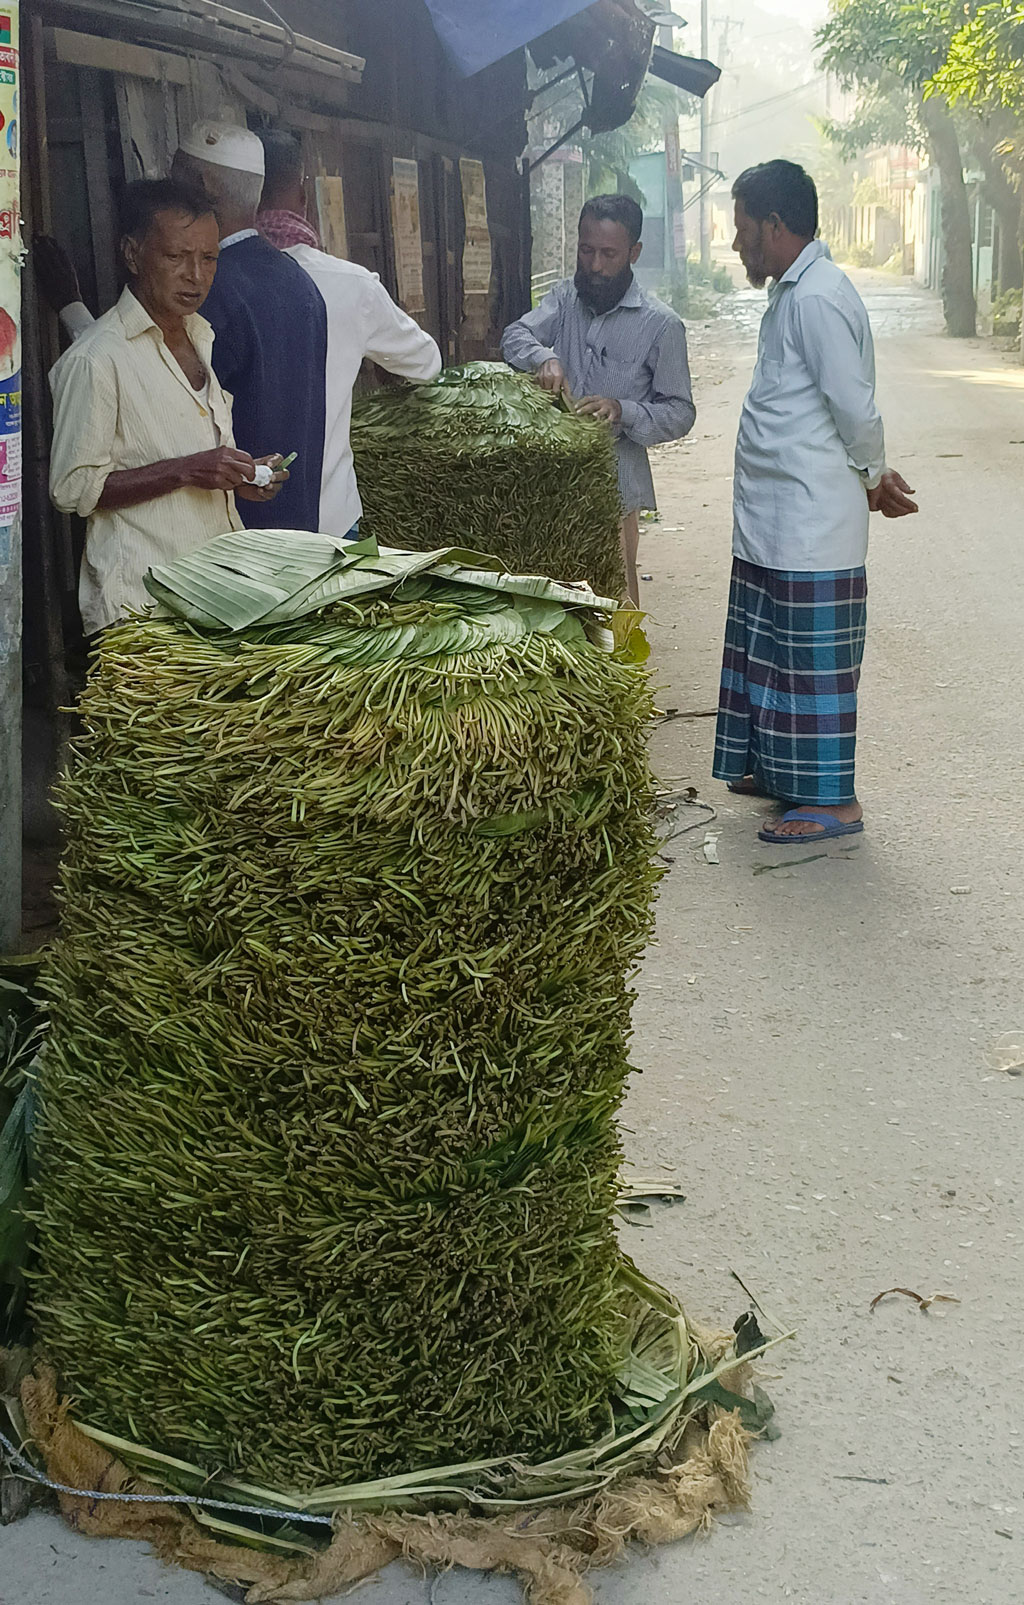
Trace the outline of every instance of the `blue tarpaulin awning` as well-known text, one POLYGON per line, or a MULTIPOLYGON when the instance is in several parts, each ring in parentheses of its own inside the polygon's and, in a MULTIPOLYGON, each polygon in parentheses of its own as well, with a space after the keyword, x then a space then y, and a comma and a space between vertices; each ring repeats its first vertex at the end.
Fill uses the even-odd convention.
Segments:
POLYGON ((593 0, 425 0, 441 43, 457 70, 465 76, 470 76, 586 9, 593 0))

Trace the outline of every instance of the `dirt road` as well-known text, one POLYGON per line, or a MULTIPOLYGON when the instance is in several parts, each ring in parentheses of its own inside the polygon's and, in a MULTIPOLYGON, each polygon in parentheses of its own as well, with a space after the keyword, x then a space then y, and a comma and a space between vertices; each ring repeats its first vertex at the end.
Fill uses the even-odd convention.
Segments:
MULTIPOLYGON (((675 841, 661 899, 659 936, 641 976, 634 1057, 641 1070, 627 1108, 631 1156, 641 1171, 675 1174, 688 1197, 645 1229, 624 1227, 629 1252, 674 1287, 697 1316, 730 1321, 746 1306, 734 1270, 797 1339, 777 1351, 770 1384, 784 1436, 756 1451, 753 1512, 721 1524, 710 1538, 643 1556, 596 1583, 607 1605, 733 1605, 759 1598, 809 1605, 1016 1605, 1024 1591, 1024 1519, 1020 1171, 1023 1080, 989 1068, 985 1056, 999 1034, 1024 1027, 1021 705, 1024 459, 1024 369, 979 342, 948 342, 937 333, 934 303, 893 279, 860 275, 876 326, 891 458, 921 494, 921 517, 874 528, 860 751, 866 834, 851 841, 768 849, 755 839, 759 810, 709 780, 713 720, 670 720, 656 734, 658 770, 717 809, 719 866, 702 855, 705 824, 675 841), (894 1285, 957 1297, 924 1313, 899 1296, 868 1313, 873 1296, 894 1285)), ((665 708, 698 711, 714 707, 727 579, 732 438, 751 359, 760 300, 748 292, 694 337, 700 416, 693 440, 658 453, 662 520, 644 536, 641 566, 665 708)), ((0 1598, 8 1605, 118 1605, 145 1597, 186 1605, 212 1605, 217 1597, 200 1579, 167 1572, 132 1545, 88 1544, 43 1515, 0 1533, 0 1598)), ((433 1605, 498 1605, 518 1598, 512 1582, 453 1573, 428 1592, 433 1605)), ((427 1605, 428 1583, 395 1568, 365 1592, 378 1605, 427 1605)))

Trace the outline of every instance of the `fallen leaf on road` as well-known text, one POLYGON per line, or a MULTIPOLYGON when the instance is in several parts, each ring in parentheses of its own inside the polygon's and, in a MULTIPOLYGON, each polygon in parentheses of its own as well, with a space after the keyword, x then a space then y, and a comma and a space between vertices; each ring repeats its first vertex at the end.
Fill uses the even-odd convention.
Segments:
POLYGON ((894 1287, 877 1294, 870 1304, 869 1311, 873 1312, 881 1301, 894 1294, 905 1296, 916 1302, 922 1312, 927 1312, 931 1305, 941 1302, 961 1303, 960 1299, 956 1296, 936 1293, 929 1297, 925 1297, 910 1289, 903 1287, 894 1287))
POLYGON ((986 1057, 991 1068, 997 1071, 1002 1071, 1013 1076, 1020 1076, 1024 1070, 1024 1031, 1011 1031, 1003 1034, 995 1042, 986 1057))

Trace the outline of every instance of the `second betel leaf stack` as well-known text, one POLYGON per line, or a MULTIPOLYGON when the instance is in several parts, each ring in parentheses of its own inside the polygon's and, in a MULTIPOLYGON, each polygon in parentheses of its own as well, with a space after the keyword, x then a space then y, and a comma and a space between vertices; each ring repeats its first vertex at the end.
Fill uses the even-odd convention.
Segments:
POLYGON ((460 543, 492 553, 514 572, 545 574, 564 581, 584 580, 602 595, 621 596, 624 582, 619 532, 621 514, 614 447, 607 425, 575 414, 536 386, 535 380, 497 363, 472 362, 444 371, 432 384, 377 393, 354 403, 351 437, 364 513, 360 528, 383 544, 428 550, 449 545, 456 530, 460 543))

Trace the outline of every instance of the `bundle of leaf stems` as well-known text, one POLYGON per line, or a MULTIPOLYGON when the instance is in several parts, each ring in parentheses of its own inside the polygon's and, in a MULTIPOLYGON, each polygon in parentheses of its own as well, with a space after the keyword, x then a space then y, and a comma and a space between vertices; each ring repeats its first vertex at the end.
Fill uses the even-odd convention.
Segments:
MULTIPOLYGON (((135 622, 105 633, 81 706, 82 731, 61 795, 68 841, 61 879, 63 930, 44 975, 52 1025, 41 1074, 36 1315, 39 1336, 87 1422, 198 1464, 297 1490, 460 1462, 564 1453, 603 1433, 626 1338, 613 1218, 620 1153, 615 1118, 628 1071, 629 975, 650 929, 652 788, 643 735, 652 710, 645 673, 596 643, 587 610, 427 575, 269 627, 204 632, 178 618, 135 622)), ((203 608, 215 608, 212 571, 202 573, 203 608)))
POLYGON ((443 372, 432 384, 377 393, 355 402, 351 438, 363 507, 361 528, 384 544, 428 550, 449 544, 456 528, 462 543, 495 554, 514 572, 546 574, 560 580, 586 580, 602 595, 621 596, 624 581, 619 534, 621 514, 613 440, 606 426, 558 404, 530 378, 498 363, 472 362, 443 372))

